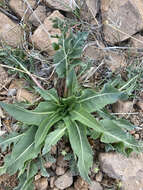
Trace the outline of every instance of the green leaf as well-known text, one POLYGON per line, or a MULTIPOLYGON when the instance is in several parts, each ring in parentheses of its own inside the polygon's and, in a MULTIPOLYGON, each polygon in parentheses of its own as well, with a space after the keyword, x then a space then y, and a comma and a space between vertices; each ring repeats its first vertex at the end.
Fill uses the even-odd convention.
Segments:
POLYGON ((68 118, 66 118, 65 121, 65 123, 68 129, 69 137, 72 148, 74 152, 78 158, 78 167, 80 174, 86 181, 90 183, 91 182, 89 176, 88 177, 89 170, 91 167, 93 162, 92 151, 87 139, 86 135, 86 131, 85 126, 81 125, 81 124, 74 121, 72 121, 68 118))
POLYGON ((99 138, 101 135, 101 133, 99 132, 93 131, 91 137, 92 138, 95 140, 99 138))
POLYGON ((129 148, 133 148, 131 149, 138 151, 138 149, 143 147, 142 145, 138 145, 140 144, 133 138, 133 136, 126 132, 122 130, 121 129, 121 128, 116 125, 113 121, 107 119, 100 121, 100 122, 102 126, 102 128, 104 132, 100 140, 105 143, 115 143, 120 142, 124 143, 125 147, 129 148))
POLYGON ((91 114, 81 108, 82 109, 76 110, 71 111, 70 115, 71 115, 72 120, 76 121, 74 120, 78 121, 83 124, 93 129, 97 132, 101 133, 102 132, 100 124, 91 114))
POLYGON ((53 88, 49 90, 44 90, 37 87, 35 87, 35 89, 41 96, 42 98, 43 96, 44 100, 51 101, 55 101, 53 102, 59 103, 59 100, 58 95, 56 89, 53 88))
POLYGON ((72 119, 75 120, 76 120, 89 127, 102 134, 100 140, 105 143, 112 143, 123 142, 126 148, 131 148, 136 151, 138 151, 143 148, 143 145, 139 143, 129 134, 125 131, 123 130, 115 124, 114 125, 113 121, 106 119, 99 122, 89 113, 84 110, 81 109, 81 110, 72 111, 71 114, 72 119))
POLYGON ((34 127, 30 127, 25 134, 18 142, 13 148, 11 155, 8 155, 8 156, 5 161, 5 165, 4 166, 6 167, 7 171, 9 174, 13 174, 17 172, 17 170, 19 170, 23 167, 25 162, 29 160, 34 159, 40 151, 41 147, 38 147, 36 150, 34 147, 34 137, 37 129, 34 127))
POLYGON ((45 162, 43 158, 40 156, 40 157, 37 163, 36 163, 38 166, 40 170, 41 176, 46 177, 50 177, 50 176, 45 167, 44 166, 44 162, 45 162))
POLYGON ((51 127, 61 119, 61 115, 60 117, 58 113, 54 113, 54 114, 48 117, 44 120, 42 121, 36 133, 35 138, 35 147, 37 147, 44 142, 48 132, 51 127))
POLYGON ((45 142, 44 148, 42 152, 43 154, 43 155, 50 151, 52 145, 54 145, 61 139, 65 132, 66 128, 65 127, 63 128, 64 127, 57 129, 47 135, 45 142))
POLYGON ((123 92, 120 92, 116 90, 115 89, 110 87, 109 85, 107 86, 105 85, 102 91, 100 91, 102 92, 97 94, 95 91, 87 89, 83 91, 83 95, 79 98, 79 102, 83 108, 87 110, 87 111, 91 113, 92 112, 94 112, 101 109, 105 107, 106 105, 115 103, 116 101, 120 99, 123 94, 123 92))
POLYGON ((63 49, 59 49, 61 50, 58 50, 54 56, 54 63, 56 67, 56 71, 58 75, 59 78, 61 78, 65 77, 66 69, 66 64, 65 55, 63 49))
POLYGON ((34 183, 33 185, 34 177, 38 171, 38 168, 35 162, 33 161, 32 163, 31 160, 28 164, 27 171, 25 171, 25 173, 21 176, 20 177, 20 181, 19 186, 15 189, 18 190, 27 190, 31 189, 30 190, 34 189, 34 183))
POLYGON ((71 96, 74 94, 75 94, 75 93, 77 90, 78 84, 75 71, 74 70, 73 68, 69 73, 67 77, 67 81, 68 95, 71 96))
POLYGON ((4 175, 2 174, 6 173, 6 168, 7 167, 4 166, 0 167, 0 175, 4 175))
POLYGON ((14 133, 7 135, 5 136, 7 137, 0 137, 0 146, 2 150, 2 152, 6 151, 6 148, 12 144, 10 143, 12 143, 16 144, 20 138, 21 138, 26 134, 22 133, 24 134, 18 134, 14 132, 14 133))
MULTIPOLYGON (((26 171, 22 176, 19 177, 19 185, 15 188, 13 189, 16 190, 34 190, 34 182, 33 184, 34 180, 34 177, 28 178, 27 177, 26 171)), ((32 172, 34 172, 32 168, 31 167, 32 172)), ((37 171, 36 173, 33 175, 36 175, 37 171)))
POLYGON ((129 131, 134 130, 136 126, 135 126, 128 121, 129 120, 122 119, 118 119, 116 120, 112 120, 113 124, 114 122, 115 124, 123 129, 125 129, 129 131))
POLYGON ((49 115, 54 113, 58 108, 57 104, 56 104, 51 101, 43 101, 45 102, 40 102, 38 106, 37 106, 33 112, 36 113, 34 112, 38 113, 37 112, 42 115, 49 115))
POLYGON ((0 101, 0 106, 5 110, 12 116, 17 120, 23 122, 27 124, 39 125, 41 122, 45 117, 48 113, 44 113, 36 112, 28 110, 25 109, 14 104, 8 104, 1 102, 0 101))

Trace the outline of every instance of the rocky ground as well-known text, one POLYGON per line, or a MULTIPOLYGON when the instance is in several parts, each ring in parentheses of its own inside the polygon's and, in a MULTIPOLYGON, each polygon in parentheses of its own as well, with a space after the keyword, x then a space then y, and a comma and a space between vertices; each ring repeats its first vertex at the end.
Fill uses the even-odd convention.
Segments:
MULTIPOLYGON (((92 61, 92 66, 88 72, 83 74, 80 79, 83 86, 90 86, 95 87, 107 81, 111 80, 112 82, 121 80, 121 82, 130 81, 135 78, 136 82, 131 91, 131 96, 130 100, 123 102, 119 101, 111 108, 113 113, 121 117, 129 119, 133 124, 137 126, 131 133, 137 140, 143 139, 143 44, 143 5, 142 0, 135 0, 137 1, 127 0, 122 1, 116 0, 87 0, 83 1, 65 0, 33 0, 0 0, 0 93, 0 100, 10 102, 16 101, 20 102, 25 100, 31 103, 40 100, 30 87, 33 80, 38 85, 43 85, 49 88, 55 80, 53 71, 51 69, 52 57, 54 53, 51 43, 56 42, 56 38, 51 38, 51 36, 59 33, 58 29, 53 28, 51 19, 56 17, 64 19, 69 19, 75 22, 73 29, 76 30, 89 31, 89 38, 83 52, 83 58, 92 61), (27 58, 33 57, 34 61, 34 71, 28 66, 30 73, 15 65, 11 65, 1 58, 3 50, 9 50, 10 46, 13 50, 18 47, 25 53, 27 58), (79 11, 74 11, 78 5, 79 11)), ((49 177, 41 177, 39 172, 35 177, 35 189, 40 190, 57 190, 61 189, 72 190, 143 190, 143 154, 138 155, 132 154, 131 157, 127 158, 117 153, 109 152, 105 152, 105 146, 97 141, 90 141, 94 152, 94 163, 90 173, 93 184, 89 185, 79 177, 75 164, 69 143, 63 139, 57 146, 52 147, 50 154, 49 161, 44 165, 49 174, 49 177)), ((0 124, 1 130, 0 135, 16 130, 17 126, 11 117, 0 109, 0 124)), ((18 184, 17 175, 11 176, 7 174, 0 176, 0 190, 13 189, 18 184)), ((3 159, 7 152, 0 154, 0 165, 3 165, 3 159)))

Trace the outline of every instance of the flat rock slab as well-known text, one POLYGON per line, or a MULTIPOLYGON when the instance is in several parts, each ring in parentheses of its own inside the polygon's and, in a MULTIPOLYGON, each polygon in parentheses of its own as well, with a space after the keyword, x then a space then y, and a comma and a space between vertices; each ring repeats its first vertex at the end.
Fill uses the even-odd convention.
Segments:
POLYGON ((94 16, 95 17, 99 10, 99 4, 100 4, 99 0, 86 0, 86 3, 88 7, 92 14, 92 16, 94 16))
POLYGON ((103 172, 105 172, 108 176, 122 181, 122 189, 125 190, 142 190, 143 188, 143 155, 142 153, 138 155, 134 154, 133 154, 128 158, 120 154, 116 153, 101 153, 99 156, 100 165, 103 172))
POLYGON ((29 18, 29 22, 30 22, 35 26, 37 27, 41 24, 39 23, 43 23, 43 22, 47 16, 46 11, 46 7, 41 5, 39 5, 34 11, 29 18))
POLYGON ((42 50, 40 51, 44 51, 48 52, 49 55, 52 55, 56 52, 53 50, 52 43, 56 42, 57 44, 58 40, 57 38, 52 38, 52 36, 56 36, 54 35, 58 34, 60 35, 61 33, 59 29, 53 28, 53 24, 52 19, 58 18, 60 19, 64 19, 64 16, 58 11, 54 11, 50 16, 45 19, 43 24, 41 25, 36 29, 31 37, 31 40, 34 44, 36 48, 42 50))
POLYGON ((70 1, 72 0, 44 0, 45 3, 50 7, 54 9, 61 10, 65 11, 70 12, 76 8, 76 3, 75 5, 74 0, 70 1))
POLYGON ((22 18, 24 16, 26 18, 28 18, 32 12, 31 8, 32 10, 36 4, 36 1, 34 0, 26 0, 28 1, 20 0, 10 0, 9 3, 10 6, 14 12, 22 18))
POLYGON ((101 9, 103 21, 103 23, 106 23, 103 28, 103 31, 105 36, 105 40, 110 43, 115 43, 123 41, 127 39, 132 35, 142 30, 143 28, 143 15, 141 14, 143 11, 143 5, 142 0, 132 1, 134 0, 126 0, 122 1, 116 0, 102 0, 101 3, 101 9), (112 25, 114 27, 112 27, 108 25, 112 25))
POLYGON ((21 44, 21 42, 23 38, 23 33, 21 29, 20 25, 19 25, 15 23, 8 17, 4 14, 0 12, 0 43, 3 42, 10 46, 15 47, 16 47, 21 44))

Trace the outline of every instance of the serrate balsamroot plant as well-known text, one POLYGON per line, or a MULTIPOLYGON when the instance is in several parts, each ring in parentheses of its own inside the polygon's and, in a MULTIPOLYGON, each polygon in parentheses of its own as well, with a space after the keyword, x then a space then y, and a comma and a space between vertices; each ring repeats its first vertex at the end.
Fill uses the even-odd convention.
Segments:
POLYGON ((130 134, 129 131, 135 127, 127 121, 122 119, 118 119, 108 113, 106 109, 106 105, 115 103, 117 100, 126 98, 126 94, 108 84, 103 87, 100 92, 87 88, 86 90, 78 85, 76 74, 75 67, 82 67, 81 55, 85 41, 87 37, 87 32, 79 32, 76 34, 71 31, 70 33, 62 21, 56 20, 54 26, 59 27, 62 32, 61 36, 57 36, 59 39, 59 43, 54 45, 54 47, 57 51, 54 57, 54 62, 58 76, 65 79, 65 87, 63 96, 59 97, 56 89, 45 90, 37 88, 35 88, 44 100, 33 110, 26 109, 16 104, 7 104, 3 102, 0 102, 1 107, 17 120, 23 123, 22 130, 18 133, 12 133, 0 138, 0 145, 3 151, 12 144, 12 152, 5 157, 5 163, 0 169, 1 174, 6 173, 13 174, 17 172, 20 179, 20 183, 17 189, 26 190, 32 189, 32 182, 37 171, 41 170, 42 176, 48 176, 44 167, 43 164, 51 148, 51 146, 56 144, 65 134, 68 135, 73 152, 77 158, 77 164, 80 176, 90 183, 90 178, 88 174, 93 162, 93 152, 87 137, 98 139, 102 142, 112 146, 116 150, 127 155, 133 151, 139 152, 142 148, 141 143, 136 141, 130 134), (95 113, 99 116, 98 119, 92 114, 95 113))

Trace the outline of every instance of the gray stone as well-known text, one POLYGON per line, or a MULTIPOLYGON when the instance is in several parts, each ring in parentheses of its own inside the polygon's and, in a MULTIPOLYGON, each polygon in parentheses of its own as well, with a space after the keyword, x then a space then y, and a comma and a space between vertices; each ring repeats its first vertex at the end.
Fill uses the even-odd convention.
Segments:
POLYGON ((102 186, 100 185, 101 184, 95 181, 93 181, 89 187, 89 190, 103 190, 102 186))
POLYGON ((21 17, 23 17, 27 19, 29 17, 32 12, 33 11, 29 8, 31 7, 33 9, 36 4, 36 1, 34 0, 27 0, 28 4, 29 2, 29 6, 26 2, 26 1, 22 0, 10 0, 9 3, 10 6, 16 14, 17 14, 21 17))
POLYGON ((128 158, 120 154, 114 153, 101 153, 99 157, 100 164, 102 171, 106 173, 108 176, 122 181, 122 189, 125 190, 142 190, 143 188, 143 163, 143 155, 142 153, 138 155, 137 154, 133 154, 128 158))
POLYGON ((37 7, 34 11, 29 18, 29 21, 35 26, 39 26, 40 24, 39 19, 40 20, 42 24, 43 22, 47 16, 46 13, 46 7, 45 6, 41 6, 41 5, 37 7), (37 19, 38 16, 39 20, 37 19))
POLYGON ((57 180, 55 180, 55 186, 60 189, 62 190, 67 188, 71 186, 73 182, 73 178, 70 172, 66 172, 65 174, 57 178, 57 180))
POLYGON ((70 1, 72 0, 61 0, 63 1, 59 0, 45 0, 45 3, 50 7, 54 9, 66 11, 70 12, 76 8, 76 4, 75 3, 74 4, 75 0, 70 1), (72 1, 72 5, 71 3, 72 1))
POLYGON ((59 176, 64 174, 65 173, 65 169, 61 167, 57 167, 56 170, 56 175, 59 176))
POLYGON ((95 17, 99 10, 99 3, 100 5, 99 0, 86 0, 86 3, 88 7, 92 14, 92 16, 94 16, 95 17))
POLYGON ((56 43, 59 41, 57 40, 59 39, 50 37, 53 36, 57 34, 61 34, 60 30, 58 29, 53 28, 53 23, 51 19, 55 19, 56 17, 60 19, 64 19, 64 16, 59 13, 61 12, 57 11, 54 11, 52 14, 45 19, 43 24, 41 25, 34 31, 33 35, 32 35, 30 40, 32 41, 36 48, 41 50, 42 51, 47 51, 50 56, 54 55, 55 51, 53 50, 52 43, 56 42, 56 43))
POLYGON ((103 30, 105 36, 105 40, 111 43, 115 43, 126 40, 127 39, 132 35, 142 30, 143 28, 143 14, 142 16, 143 9, 143 5, 142 0, 132 1, 134 0, 126 0, 122 1, 116 0, 102 0, 101 3, 101 7, 102 17, 104 25, 103 30))
POLYGON ((21 29, 20 25, 19 25, 15 23, 8 17, 4 14, 0 12, 0 42, 4 42, 8 45, 11 46, 16 47, 21 44, 23 37, 23 33, 21 29))

